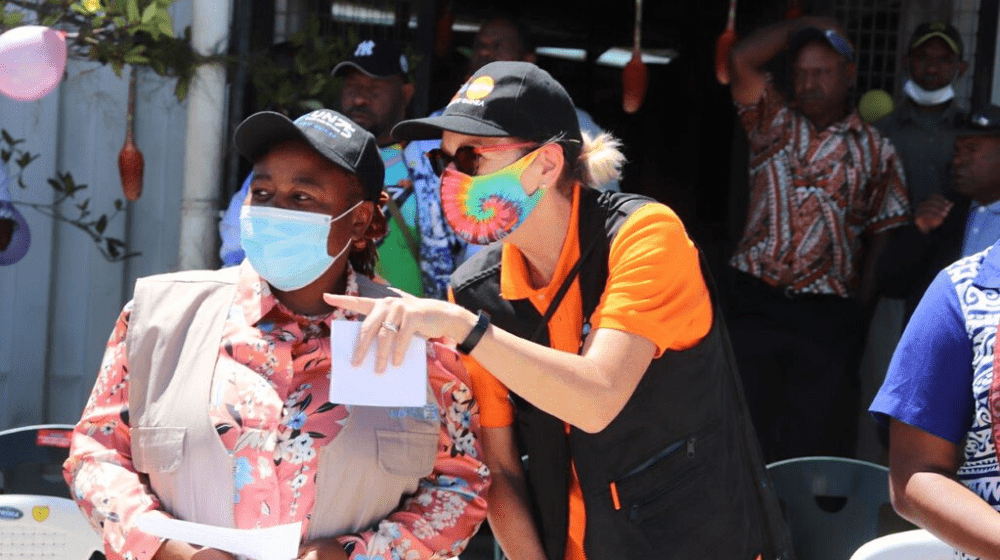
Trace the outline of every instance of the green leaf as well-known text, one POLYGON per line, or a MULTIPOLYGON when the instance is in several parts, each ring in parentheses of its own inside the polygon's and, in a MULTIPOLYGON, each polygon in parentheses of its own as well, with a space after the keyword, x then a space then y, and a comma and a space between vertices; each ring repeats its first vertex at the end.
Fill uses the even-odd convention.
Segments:
POLYGON ((50 178, 47 182, 55 191, 60 192, 64 192, 65 188, 63 183, 54 179, 50 178))
POLYGON ((141 16, 138 3, 138 0, 127 0, 126 7, 126 12, 127 18, 129 22, 138 22, 141 20, 141 16))
POLYGON ((121 29, 127 27, 128 23, 126 18, 119 16, 115 16, 112 21, 115 27, 121 29))
POLYGON ((176 87, 175 88, 175 95, 179 101, 184 101, 187 96, 189 87, 189 78, 178 78, 176 87))
POLYGON ((310 111, 323 109, 324 105, 320 102, 316 100, 303 100, 298 104, 302 107, 310 111))
POLYGON ((107 224, 108 220, 106 215, 101 215, 94 226, 97 233, 101 234, 105 231, 107 224))
POLYGON ((23 18, 23 13, 18 11, 11 11, 3 13, 3 21, 4 27, 9 28, 19 26, 23 18))
MULTIPOLYGON (((115 244, 113 238, 106 238, 106 243, 107 251, 113 258, 117 258, 120 254, 117 244, 115 244)), ((104 217, 102 215, 102 220, 104 217)))
POLYGON ((155 2, 146 7, 142 14, 141 20, 143 24, 147 24, 153 21, 156 17, 158 13, 159 7, 155 2))
POLYGON ((115 199, 114 204, 115 211, 116 210, 121 210, 123 206, 123 203, 121 199, 115 199))
POLYGON ((169 37, 174 37, 174 31, 171 24, 168 22, 160 21, 157 27, 163 34, 169 37))
POLYGON ((12 155, 12 151, 8 150, 0 150, 0 159, 4 164, 8 163, 12 155))
POLYGON ((117 77, 121 78, 123 75, 123 62, 119 60, 113 60, 109 63, 111 63, 113 69, 117 77))
POLYGON ((14 139, 10 135, 6 129, 0 129, 0 135, 2 135, 3 141, 9 145, 13 146, 15 143, 14 139))

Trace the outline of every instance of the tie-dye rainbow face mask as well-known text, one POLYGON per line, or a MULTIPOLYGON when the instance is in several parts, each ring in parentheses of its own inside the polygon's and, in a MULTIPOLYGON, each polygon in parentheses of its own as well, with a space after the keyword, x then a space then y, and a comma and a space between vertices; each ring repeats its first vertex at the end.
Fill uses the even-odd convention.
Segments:
POLYGON ((520 225, 535 208, 542 196, 544 189, 538 188, 531 196, 526 193, 520 182, 521 176, 537 155, 537 150, 526 155, 510 165, 490 174, 471 176, 451 168, 446 169, 441 177, 441 198, 445 218, 459 237, 472 244, 485 245, 504 238, 520 225))

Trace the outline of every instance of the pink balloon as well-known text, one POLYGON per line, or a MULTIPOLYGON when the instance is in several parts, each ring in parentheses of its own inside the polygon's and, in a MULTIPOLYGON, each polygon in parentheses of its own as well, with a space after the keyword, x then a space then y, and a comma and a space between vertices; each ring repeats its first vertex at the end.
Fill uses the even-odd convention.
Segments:
POLYGON ((34 101, 46 95, 58 85, 65 70, 67 53, 65 37, 65 33, 42 26, 21 26, 9 30, 0 36, 0 93, 19 101, 34 101))

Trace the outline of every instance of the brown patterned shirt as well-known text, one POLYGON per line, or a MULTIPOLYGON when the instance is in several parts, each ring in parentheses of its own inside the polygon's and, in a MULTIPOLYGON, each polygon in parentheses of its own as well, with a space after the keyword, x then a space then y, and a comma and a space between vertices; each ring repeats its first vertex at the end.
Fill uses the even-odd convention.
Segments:
POLYGON ((906 224, 910 211, 903 179, 903 169, 892 145, 854 112, 822 131, 817 131, 806 117, 791 108, 769 78, 761 99, 754 105, 737 105, 740 120, 748 135, 750 147, 750 199, 745 230, 730 263, 733 267, 793 293, 826 294, 848 297, 854 295, 860 282, 860 270, 863 250, 861 234, 875 234, 906 224))

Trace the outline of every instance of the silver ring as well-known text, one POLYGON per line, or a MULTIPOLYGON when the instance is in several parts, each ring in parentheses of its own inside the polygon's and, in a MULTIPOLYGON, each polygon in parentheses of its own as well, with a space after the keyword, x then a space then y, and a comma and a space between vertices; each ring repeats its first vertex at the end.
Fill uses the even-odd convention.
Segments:
POLYGON ((382 321, 382 328, 394 333, 399 333, 399 326, 395 324, 388 321, 382 321))

